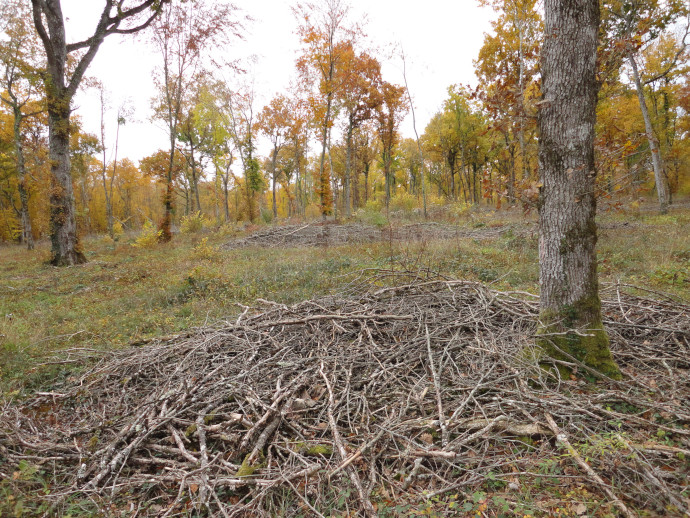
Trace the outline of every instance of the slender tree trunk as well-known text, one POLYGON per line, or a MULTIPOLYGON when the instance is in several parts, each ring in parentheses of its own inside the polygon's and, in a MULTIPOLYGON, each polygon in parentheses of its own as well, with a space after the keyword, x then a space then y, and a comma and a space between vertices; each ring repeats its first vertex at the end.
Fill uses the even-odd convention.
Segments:
POLYGON ((172 222, 174 211, 174 197, 173 178, 174 162, 175 144, 174 146, 175 138, 174 133, 170 132, 170 149, 171 149, 168 166, 166 174, 166 178, 165 189, 163 197, 164 212, 163 219, 159 227, 160 233, 159 241, 163 242, 169 242, 172 238, 172 222))
POLYGON ((351 166, 351 172, 352 176, 351 180, 352 190, 352 208, 355 212, 359 208, 360 204, 360 197, 358 177, 359 177, 357 163, 358 159, 357 154, 357 150, 356 145, 353 149, 353 158, 351 166))
POLYGON ((195 148, 190 137, 190 154, 191 160, 190 162, 192 178, 191 179, 191 189, 193 197, 192 212, 194 212, 194 202, 196 202, 196 210, 200 212, 203 210, 200 203, 199 188, 198 189, 199 175, 197 169, 197 164, 195 154, 195 148))
POLYGON ((273 150, 271 166, 272 170, 272 205, 273 217, 274 221, 277 220, 277 212, 276 189, 277 178, 276 169, 277 158, 278 152, 278 147, 276 143, 273 150))
POLYGON ((426 197, 425 174, 425 165, 423 153, 419 137, 416 126, 416 120, 414 107, 406 77, 406 62, 404 52, 402 56, 403 64, 403 76, 411 112, 413 124, 413 129, 415 134, 421 165, 421 169, 420 173, 421 177, 421 182, 423 205, 423 215, 426 220, 427 218, 427 202, 426 197))
POLYGON ((369 184, 369 178, 370 164, 367 162, 365 162, 364 169, 364 200, 365 206, 368 202, 369 184))
POLYGON ((510 205, 514 205, 516 200, 515 185, 516 178, 515 177, 515 163, 514 148, 509 138, 507 130, 504 134, 505 143, 509 153, 510 161, 508 165, 509 174, 507 180, 508 180, 507 193, 510 205))
POLYGON ((350 218, 351 214, 351 174, 352 152, 352 141, 353 125, 351 121, 348 125, 346 140, 346 164, 344 182, 344 210, 346 218, 350 218))
POLYGON ((331 191, 332 195, 332 211, 336 220, 338 217, 338 182, 337 178, 334 173, 333 160, 331 145, 332 132, 330 127, 328 131, 327 143, 327 147, 329 163, 329 176, 333 183, 333 187, 331 191))
POLYGON ((521 175, 523 181, 528 179, 526 155, 526 150, 524 130, 525 109, 524 104, 524 54, 523 47, 524 43, 523 24, 521 17, 516 8, 515 14, 515 18, 518 31, 519 43, 519 91, 518 95, 519 123, 519 129, 518 133, 520 150, 521 166, 521 175))
POLYGON ((621 374, 610 353, 608 337, 603 327, 598 289, 596 252, 597 230, 595 221, 596 199, 594 195, 595 172, 594 151, 594 134, 598 89, 596 57, 599 16, 599 0, 545 0, 545 37, 541 57, 543 101, 539 116, 539 166, 542 186, 539 208, 540 235, 539 240, 540 280, 540 336, 538 342, 546 354, 554 358, 568 361, 572 357, 611 377, 620 378, 621 374))
POLYGON ((658 196, 660 213, 665 214, 669 211, 670 197, 669 188, 666 176, 664 172, 658 141, 655 135, 644 94, 643 86, 639 74, 637 64, 632 53, 628 57, 632 70, 635 84, 640 106, 644 121, 646 135, 652 156, 652 161, 655 178, 655 182, 658 196))
POLYGON ((109 189, 110 208, 109 213, 108 228, 111 238, 114 238, 114 219, 113 196, 113 191, 114 181, 116 177, 117 169, 117 165, 119 142, 119 133, 120 125, 119 112, 116 131, 116 135, 114 155, 112 177, 111 175, 108 191, 109 189))
POLYGON ((329 92, 327 98, 327 104, 325 118, 322 130, 322 147, 319 166, 318 193, 320 197, 320 201, 322 218, 326 220, 327 216, 331 214, 333 209, 332 204, 332 194, 329 175, 325 169, 325 158, 329 135, 328 128, 330 121, 330 115, 332 104, 332 93, 329 92))
POLYGON ((226 168, 225 174, 222 178, 224 195, 224 206, 225 220, 226 224, 230 219, 229 204, 229 189, 230 169, 233 161, 231 156, 226 168))
POLYGON ((20 210, 22 226, 22 239, 26 244, 28 250, 34 250, 34 241, 28 203, 28 191, 26 187, 26 170, 24 154, 21 133, 21 126, 22 118, 21 108, 14 107, 14 134, 17 172, 18 174, 18 190, 20 197, 20 202, 21 206, 20 210))
POLYGON ((107 150, 105 138, 105 93, 102 84, 100 87, 100 96, 101 122, 100 126, 101 134, 102 159, 101 177, 104 190, 107 230, 112 240, 114 237, 112 206, 112 182, 111 185, 111 190, 108 189, 107 172, 107 150))
POLYGON ((385 201, 386 213, 388 216, 391 194, 391 189, 390 166, 390 149, 386 149, 383 153, 384 172, 385 180, 385 201))
POLYGON ((111 192, 109 192, 106 171, 106 167, 105 162, 102 167, 102 171, 101 173, 103 186, 106 205, 106 210, 107 230, 110 237, 113 238, 114 236, 114 227, 112 205, 111 192))
POLYGON ((452 200, 457 200, 456 188, 455 183, 455 165, 456 153, 452 152, 449 152, 447 159, 448 164, 450 172, 450 190, 452 200))

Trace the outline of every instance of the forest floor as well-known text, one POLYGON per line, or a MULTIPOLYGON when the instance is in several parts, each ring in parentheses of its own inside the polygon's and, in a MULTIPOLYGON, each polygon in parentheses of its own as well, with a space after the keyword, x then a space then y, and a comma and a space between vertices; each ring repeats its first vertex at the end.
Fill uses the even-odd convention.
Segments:
POLYGON ((625 384, 550 379, 539 372, 525 375, 529 359, 524 353, 534 332, 538 270, 534 219, 515 214, 471 213, 459 222, 328 225, 328 235, 365 236, 324 245, 321 224, 274 227, 224 228, 177 236, 173 243, 147 248, 133 247, 136 237, 85 239, 89 264, 61 270, 46 265, 47 243, 32 254, 16 247, 0 248, 0 360, 1 375, 0 480, 0 515, 32 516, 40 509, 63 515, 194 515, 203 501, 219 516, 233 512, 301 515, 352 516, 353 509, 370 508, 385 516, 615 516, 620 513, 679 516, 690 507, 687 480, 690 455, 688 356, 690 272, 690 211, 681 208, 666 216, 609 214, 600 216, 599 268, 612 347, 627 376, 625 384), (175 418, 153 421, 175 406, 175 418), (248 478, 237 481, 243 465, 248 478))

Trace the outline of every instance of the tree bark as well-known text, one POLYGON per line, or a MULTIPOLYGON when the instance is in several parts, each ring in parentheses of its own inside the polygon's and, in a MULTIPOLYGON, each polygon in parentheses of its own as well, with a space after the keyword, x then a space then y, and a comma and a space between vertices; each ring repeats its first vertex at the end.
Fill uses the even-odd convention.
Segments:
POLYGON ((271 172, 272 176, 272 207, 273 217, 274 223, 277 219, 277 206, 276 193, 277 173, 276 171, 277 159, 279 148, 277 141, 275 141, 272 156, 271 166, 272 170, 271 172))
MULTIPOLYGON (((105 135, 105 94, 102 84, 100 90, 101 124, 101 138, 102 158, 101 177, 104 190, 107 228, 110 238, 114 239, 114 227, 112 201, 112 190, 115 171, 114 168, 109 189, 107 177, 107 151, 105 135)), ((115 168, 115 163, 114 161, 113 166, 115 168)), ((118 124, 118 132, 119 130, 119 122, 118 124)))
MULTIPOLYGON (((194 145, 192 140, 193 136, 190 139, 190 151, 191 163, 192 185, 191 185, 195 202, 196 200, 196 210, 202 213, 202 208, 200 202, 199 190, 198 186, 199 180, 199 175, 197 171, 197 162, 194 153, 194 145)), ((192 209, 193 213, 194 211, 193 207, 192 209)))
POLYGON ((70 104, 69 98, 64 95, 48 94, 49 133, 49 154, 51 162, 50 219, 50 231, 52 247, 50 264, 60 266, 82 264, 86 262, 86 258, 81 249, 77 231, 72 181, 69 144, 70 104))
POLYGON ((64 24, 59 0, 46 0, 44 9, 37 0, 32 0, 34 7, 34 21, 45 47, 48 58, 48 73, 46 77, 46 86, 49 126, 49 154, 51 166, 50 215, 50 231, 52 247, 50 263, 57 266, 81 264, 86 262, 86 258, 81 249, 77 234, 77 230, 71 173, 69 142, 71 101, 76 85, 71 90, 66 83, 66 72, 67 54, 64 24), (41 13, 45 14, 50 36, 46 32, 41 19, 41 13))
POLYGON ((88 67, 93 60, 103 40, 110 34, 132 34, 148 26, 162 9, 150 9, 170 0, 143 0, 135 6, 123 9, 121 1, 106 0, 98 22, 92 36, 80 42, 67 45, 64 20, 60 0, 31 0, 34 25, 46 52, 47 69, 43 76, 45 85, 48 110, 51 171, 50 211, 51 217, 50 227, 52 247, 51 264, 60 266, 86 263, 86 258, 81 249, 77 232, 70 164, 69 143, 71 102, 88 67), (143 23, 127 28, 120 26, 124 20, 135 18, 148 10, 152 10, 143 23), (67 72, 68 53, 80 50, 84 51, 75 61, 69 78, 67 72))
POLYGON ((667 214, 670 201, 669 187, 664 171, 658 141, 655 135, 644 94, 643 86, 639 74, 637 64, 632 53, 628 57, 631 67, 641 110, 644 120, 646 137, 648 141, 652 157, 652 161, 659 203, 660 214, 667 214))
POLYGON ((595 221, 596 201, 594 194, 595 171, 594 156, 594 131, 599 84, 596 78, 596 57, 599 16, 599 0, 545 0, 545 36, 541 59, 543 99, 539 116, 539 162, 542 187, 539 208, 540 235, 539 241, 540 277, 540 336, 538 343, 546 354, 555 359, 569 361, 569 355, 608 376, 619 379, 621 375, 610 353, 608 337, 603 327, 598 289, 596 253, 597 230, 595 221))
POLYGON ((22 140, 21 131, 21 125, 23 118, 21 107, 14 105, 14 133, 17 173, 18 175, 18 191, 20 196, 22 229, 22 239, 26 244, 28 250, 34 250, 34 241, 28 203, 28 190, 26 187, 26 170, 22 140))
MULTIPOLYGON (((329 135, 330 114, 332 106, 332 94, 329 90, 327 96, 326 111, 322 129, 322 145, 319 166, 318 193, 320 197, 320 208, 323 220, 325 221, 328 215, 332 215, 333 207, 332 193, 330 183, 330 176, 325 169, 325 158, 329 135)), ((332 69, 329 78, 329 85, 332 78, 333 74, 332 69)), ((331 69, 334 67, 331 63, 331 69)))
POLYGON ((351 186, 352 154, 352 140, 353 128, 354 124, 351 118, 348 125, 346 140, 346 162, 344 182, 344 207, 345 217, 349 219, 351 216, 351 186))

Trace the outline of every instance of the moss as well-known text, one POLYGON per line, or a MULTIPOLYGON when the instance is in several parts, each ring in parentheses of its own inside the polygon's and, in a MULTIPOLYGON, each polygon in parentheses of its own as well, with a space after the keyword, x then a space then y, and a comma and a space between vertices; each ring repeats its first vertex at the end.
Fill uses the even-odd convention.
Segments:
POLYGON ((93 435, 89 440, 86 445, 87 450, 91 452, 93 452, 96 450, 97 446, 99 443, 99 436, 97 435, 93 435))
POLYGON ((197 430, 197 425, 195 424, 191 424, 193 425, 188 426, 186 430, 185 431, 185 437, 190 438, 197 430))
MULTIPOLYGON (((613 379, 622 379, 622 375, 611 354, 609 340, 601 319, 601 304, 598 292, 593 293, 569 305, 565 305, 557 311, 543 310, 539 318, 545 325, 538 331, 541 336, 537 340, 537 344, 548 357, 565 361, 573 361, 567 355, 571 356, 591 368, 613 379)), ((559 366, 559 371, 564 375, 572 374, 565 367, 559 366)))
POLYGON ((248 453, 245 457, 237 472, 235 476, 240 477, 245 477, 253 475, 258 469, 265 467, 265 462, 262 454, 262 462, 255 465, 252 465, 249 460, 251 453, 248 453))
MULTIPOLYGON (((610 378, 617 380, 622 379, 622 375, 612 356, 610 350, 608 336, 600 322, 599 324, 592 324, 580 332, 569 332, 557 335, 551 333, 561 332, 560 326, 546 327, 539 332, 545 336, 537 338, 537 344, 548 357, 565 361, 572 361, 564 352, 591 368, 610 378)), ((572 374, 563 366, 559 366, 559 371, 565 375, 572 374)))
POLYGON ((566 231, 560 243, 559 252, 563 255, 567 255, 575 250, 576 244, 592 242, 592 247, 597 241, 597 227, 594 219, 588 219, 584 224, 574 226, 566 231))
POLYGON ((316 456, 321 455, 329 457, 333 455, 333 450, 332 446, 324 444, 318 444, 310 447, 305 450, 305 454, 308 456, 316 456))

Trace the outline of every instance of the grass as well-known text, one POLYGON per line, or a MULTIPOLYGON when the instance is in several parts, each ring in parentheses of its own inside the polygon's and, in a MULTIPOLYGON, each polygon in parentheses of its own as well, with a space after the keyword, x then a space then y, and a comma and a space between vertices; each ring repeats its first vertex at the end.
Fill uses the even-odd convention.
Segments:
MULTIPOLYGON (((500 288, 538 292, 538 260, 536 231, 526 237, 510 229, 499 237, 408 244, 378 243, 329 248, 259 249, 222 250, 221 246, 231 238, 225 231, 176 236, 171 244, 134 248, 135 236, 124 237, 117 243, 99 236, 84 240, 90 262, 80 267, 56 268, 47 265, 48 243, 40 243, 33 253, 16 246, 0 247, 0 388, 7 395, 50 385, 57 378, 70 375, 69 366, 45 364, 47 358, 64 356, 70 348, 105 350, 127 346, 137 341, 233 318, 259 298, 287 304, 343 291, 362 269, 430 269, 451 277, 482 281, 500 288)), ((621 281, 689 298, 690 286, 690 209, 664 216, 645 214, 632 219, 615 214, 603 215, 598 248, 600 279, 605 282, 621 281)), ((477 516, 484 512, 492 516, 576 516, 582 508, 588 515, 613 516, 613 510, 601 508, 602 503, 582 486, 569 486, 567 492, 554 477, 561 474, 562 459, 557 456, 533 468, 543 478, 516 477, 517 489, 509 489, 504 479, 488 480, 471 494, 451 494, 421 502, 403 503, 383 492, 372 495, 382 516, 477 516)), ((471 228, 510 227, 524 223, 522 215, 470 213, 461 224, 471 228)), ((16 516, 19 503, 0 483, 0 511, 12 509, 16 516)), ((591 444, 578 445, 584 454, 594 456, 602 446, 603 437, 593 437, 591 444)), ((75 515, 91 515, 87 502, 75 502, 75 515)), ((18 476, 37 477, 30 466, 18 476)), ((342 494, 333 492, 334 508, 342 494)))
MULTIPOLYGON (((79 267, 57 268, 46 265, 49 244, 41 242, 33 253, 16 246, 0 247, 0 387, 6 391, 43 384, 46 376, 60 375, 61 369, 38 366, 44 359, 70 348, 111 349, 152 337, 170 334, 233 317, 260 298, 288 304, 341 291, 362 268, 427 269, 452 277, 482 281, 503 289, 517 289, 538 292, 537 232, 526 237, 510 230, 498 237, 404 244, 383 242, 328 248, 259 249, 224 250, 220 247, 230 239, 226 232, 178 235, 172 243, 148 248, 132 246, 137 236, 123 237, 118 243, 99 236, 84 239, 90 263, 79 267)), ((599 245, 599 268, 601 281, 630 283, 687 296, 690 288, 690 210, 666 216, 644 215, 624 226, 619 215, 603 216, 599 245)), ((524 222, 522 215, 471 214, 462 224, 472 228, 510 227, 524 222)))

